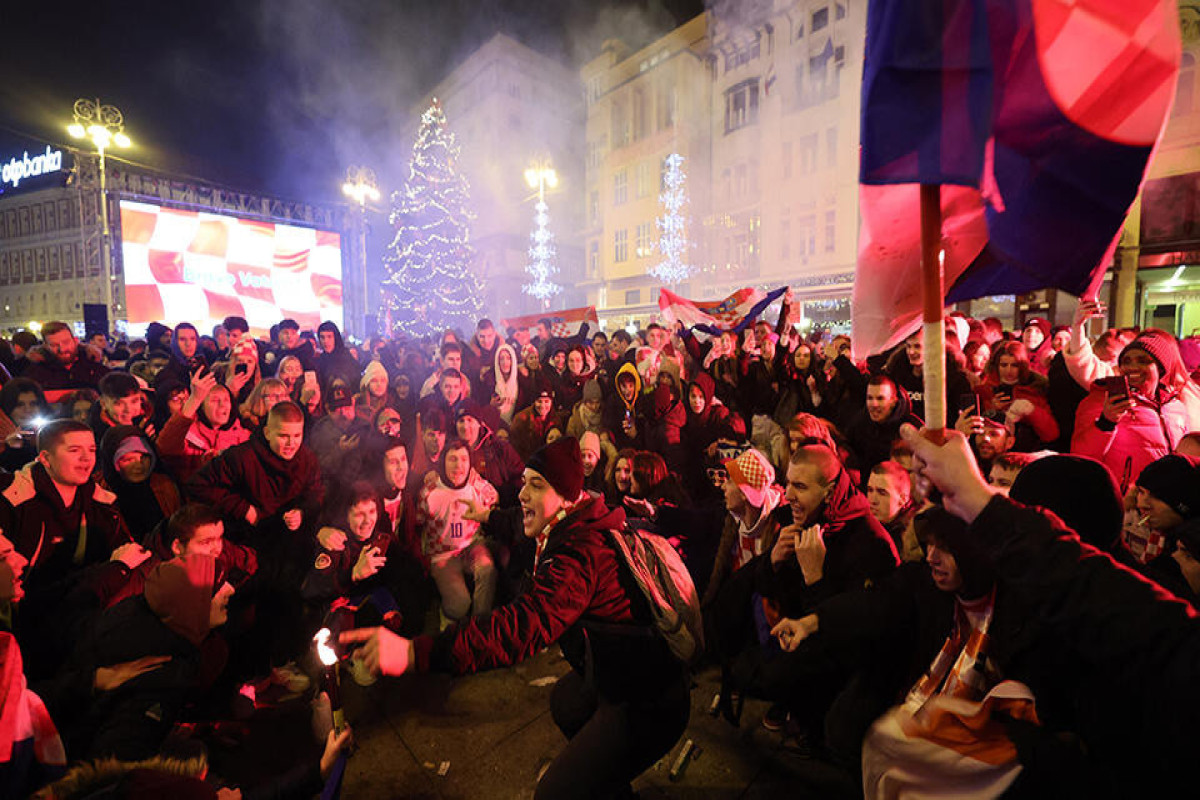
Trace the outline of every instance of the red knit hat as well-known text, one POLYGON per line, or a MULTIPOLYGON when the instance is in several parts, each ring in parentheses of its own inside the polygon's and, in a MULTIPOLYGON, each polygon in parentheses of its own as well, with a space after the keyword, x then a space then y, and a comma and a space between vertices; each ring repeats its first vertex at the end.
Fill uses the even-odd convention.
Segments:
POLYGON ((573 437, 563 437, 550 444, 545 445, 533 454, 526 463, 526 468, 540 474, 568 502, 575 502, 583 492, 584 478, 582 461, 578 441, 573 437))
POLYGON ((1139 349, 1145 352, 1153 358, 1159 367, 1160 379, 1164 379, 1175 372, 1181 365, 1181 358, 1177 341, 1174 336, 1162 330, 1151 328, 1143 331, 1121 351, 1122 356, 1131 349, 1139 349))

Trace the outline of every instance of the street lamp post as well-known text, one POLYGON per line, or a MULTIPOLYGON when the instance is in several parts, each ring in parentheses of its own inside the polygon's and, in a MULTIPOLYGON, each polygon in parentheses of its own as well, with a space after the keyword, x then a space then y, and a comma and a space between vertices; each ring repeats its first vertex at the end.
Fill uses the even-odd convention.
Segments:
POLYGON ((347 175, 342 187, 343 194, 355 202, 359 210, 359 238, 360 264, 363 306, 362 313, 364 341, 368 332, 365 325, 365 319, 369 308, 368 289, 367 222, 366 215, 368 203, 377 201, 381 198, 375 173, 370 168, 359 166, 350 166, 347 171, 347 175))
POLYGON ((73 122, 68 127, 68 133, 75 139, 90 139, 98 155, 101 227, 102 278, 107 314, 111 319, 113 312, 113 283, 115 276, 112 271, 111 248, 107 195, 105 153, 110 146, 128 148, 133 143, 124 132, 124 120, 121 111, 115 106, 101 103, 99 99, 79 98, 73 106, 73 122))
POLYGON ((532 235, 532 242, 529 252, 530 259, 527 271, 534 280, 523 287, 525 292, 541 301, 544 309, 548 308, 550 298, 561 291, 561 286, 550 281, 549 277, 555 270, 553 263, 554 253, 553 236, 548 227, 549 217, 545 196, 546 188, 553 189, 558 186, 558 177, 556 171, 550 166, 548 161, 542 161, 525 170, 524 175, 527 185, 537 191, 537 202, 535 208, 535 229, 532 235))

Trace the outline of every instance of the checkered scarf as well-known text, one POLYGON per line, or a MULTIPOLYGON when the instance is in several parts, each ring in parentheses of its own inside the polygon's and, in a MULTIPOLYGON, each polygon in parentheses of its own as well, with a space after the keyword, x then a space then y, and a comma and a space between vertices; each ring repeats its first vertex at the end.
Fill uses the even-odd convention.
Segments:
POLYGON ((935 658, 926 674, 916 683, 906 698, 905 705, 915 709, 915 715, 919 718, 928 701, 935 695, 949 696, 973 701, 980 701, 1000 679, 999 671, 988 655, 990 641, 989 630, 994 611, 995 588, 989 594, 975 601, 956 600, 954 629, 935 658))

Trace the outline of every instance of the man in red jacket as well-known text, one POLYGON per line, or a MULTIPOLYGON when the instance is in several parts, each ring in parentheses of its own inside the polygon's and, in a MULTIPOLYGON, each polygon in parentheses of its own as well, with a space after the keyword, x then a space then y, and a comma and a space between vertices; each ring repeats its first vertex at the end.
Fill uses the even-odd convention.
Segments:
POLYGON ((629 782, 669 751, 686 727, 689 714, 689 687, 685 668, 653 632, 644 601, 630 595, 622 584, 620 559, 608 539, 610 530, 625 526, 623 509, 608 510, 602 498, 583 493, 583 467, 576 440, 567 436, 537 451, 527 462, 520 499, 524 534, 537 543, 532 587, 512 603, 482 617, 467 617, 435 638, 424 636, 410 641, 381 628, 344 632, 341 643, 362 643, 358 655, 372 671, 391 675, 430 670, 464 674, 515 664, 557 640, 574 670, 559 680, 551 698, 552 717, 570 741, 538 782, 535 799, 611 795, 627 789, 629 782))

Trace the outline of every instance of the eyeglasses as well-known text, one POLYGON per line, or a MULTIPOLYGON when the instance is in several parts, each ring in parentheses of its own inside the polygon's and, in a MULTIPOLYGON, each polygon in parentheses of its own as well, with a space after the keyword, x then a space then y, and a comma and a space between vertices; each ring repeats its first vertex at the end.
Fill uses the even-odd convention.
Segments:
POLYGON ((724 468, 710 468, 705 469, 707 476, 711 483, 717 488, 722 488, 728 480, 728 471, 724 468))

